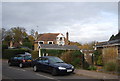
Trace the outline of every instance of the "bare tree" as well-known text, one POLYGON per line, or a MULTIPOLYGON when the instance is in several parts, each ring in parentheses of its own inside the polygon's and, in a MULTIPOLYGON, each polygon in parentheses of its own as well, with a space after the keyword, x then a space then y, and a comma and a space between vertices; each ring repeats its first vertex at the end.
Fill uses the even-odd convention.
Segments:
POLYGON ((30 33, 34 38, 35 32, 35 30, 33 29, 31 29, 30 33))

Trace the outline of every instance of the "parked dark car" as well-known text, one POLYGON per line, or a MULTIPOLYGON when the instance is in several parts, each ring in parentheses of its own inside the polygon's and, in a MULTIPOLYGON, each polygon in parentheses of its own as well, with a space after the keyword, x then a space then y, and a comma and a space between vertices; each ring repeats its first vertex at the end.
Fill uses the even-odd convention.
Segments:
POLYGON ((16 65, 17 65, 21 68, 25 66, 31 66, 32 59, 31 55, 27 55, 29 54, 25 55, 27 54, 20 54, 16 55, 16 56, 11 58, 8 60, 8 64, 9 66, 16 65))
POLYGON ((49 72, 53 75, 64 74, 68 74, 73 73, 74 69, 74 68, 75 67, 70 64, 68 64, 62 61, 60 58, 52 56, 42 56, 44 57, 40 57, 36 59, 32 62, 33 70, 34 71, 36 72, 42 70, 40 71, 45 71, 49 72))

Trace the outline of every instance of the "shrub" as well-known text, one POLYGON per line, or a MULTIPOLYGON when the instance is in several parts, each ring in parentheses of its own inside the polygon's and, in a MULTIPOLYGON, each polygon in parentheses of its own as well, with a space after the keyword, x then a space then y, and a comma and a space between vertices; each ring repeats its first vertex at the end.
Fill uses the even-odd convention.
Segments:
POLYGON ((112 61, 107 62, 104 66, 104 69, 107 71, 116 71, 117 65, 118 64, 112 61))
POLYGON ((89 66, 90 66, 86 60, 85 60, 83 64, 83 67, 81 68, 88 70, 89 66))
POLYGON ((120 65, 117 65, 117 71, 120 76, 120 65))
POLYGON ((32 58, 35 59, 35 58, 39 57, 39 52, 37 51, 32 51, 31 55, 32 53, 32 58))
POLYGON ((94 61, 96 65, 102 65, 102 55, 100 54, 103 54, 99 51, 97 50, 95 51, 94 52, 94 61))
POLYGON ((68 51, 62 54, 60 58, 66 62, 67 63, 69 63, 75 66, 76 67, 81 67, 82 59, 82 53, 81 52, 76 50, 77 51, 68 51))
POLYGON ((84 58, 83 57, 82 53, 78 50, 74 51, 73 51, 72 55, 73 59, 72 63, 76 68, 77 66, 77 68, 82 66, 82 62, 84 58))
POLYGON ((97 65, 103 65, 102 56, 101 54, 98 58, 97 63, 97 65))
POLYGON ((98 69, 94 66, 90 66, 89 65, 88 70, 95 70, 98 69))
POLYGON ((78 58, 74 59, 71 63, 73 65, 78 68, 79 66, 80 68, 81 63, 80 58, 78 58))
POLYGON ((24 54, 25 52, 29 52, 29 50, 17 49, 5 49, 2 54, 2 58, 7 59, 8 59, 18 54, 24 54))
POLYGON ((69 51, 64 53, 63 53, 60 58, 66 62, 67 63, 71 63, 72 61, 71 52, 69 51))

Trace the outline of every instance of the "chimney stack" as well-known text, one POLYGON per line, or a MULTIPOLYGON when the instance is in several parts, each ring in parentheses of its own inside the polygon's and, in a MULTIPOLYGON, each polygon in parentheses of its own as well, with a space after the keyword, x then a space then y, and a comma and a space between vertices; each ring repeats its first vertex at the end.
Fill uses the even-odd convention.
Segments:
POLYGON ((69 34, 70 33, 66 32, 66 40, 67 44, 66 42, 67 46, 69 42, 69 34))
POLYGON ((66 32, 66 36, 67 42, 69 40, 68 36, 68 32, 66 32))

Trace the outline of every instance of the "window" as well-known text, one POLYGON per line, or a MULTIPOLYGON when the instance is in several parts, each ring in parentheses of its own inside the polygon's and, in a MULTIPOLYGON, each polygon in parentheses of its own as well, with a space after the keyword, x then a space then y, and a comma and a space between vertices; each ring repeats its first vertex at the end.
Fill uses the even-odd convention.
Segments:
POLYGON ((48 63, 49 62, 47 58, 42 58, 41 61, 42 59, 42 63, 48 63))
POLYGON ((39 44, 44 44, 44 41, 39 41, 39 44))
POLYGON ((62 41, 62 37, 60 37, 60 41, 62 41))
POLYGON ((47 58, 38 58, 38 60, 37 58, 38 62, 43 63, 48 63, 49 62, 47 58))
POLYGON ((52 42, 49 42, 49 44, 52 44, 52 42))
POLYGON ((53 44, 53 41, 48 41, 48 44, 53 44))
POLYGON ((21 60, 25 58, 20 56, 16 58, 19 60, 21 60))
POLYGON ((12 58, 15 59, 17 59, 17 57, 12 58))
POLYGON ((63 62, 60 58, 56 57, 52 57, 50 58, 49 59, 50 63, 63 63, 63 62))
POLYGON ((56 38, 59 39, 59 37, 56 38))
POLYGON ((38 58, 37 61, 41 63, 42 63, 42 58, 38 58))
POLYGON ((33 58, 30 56, 25 56, 26 61, 27 60, 31 60, 33 58))

